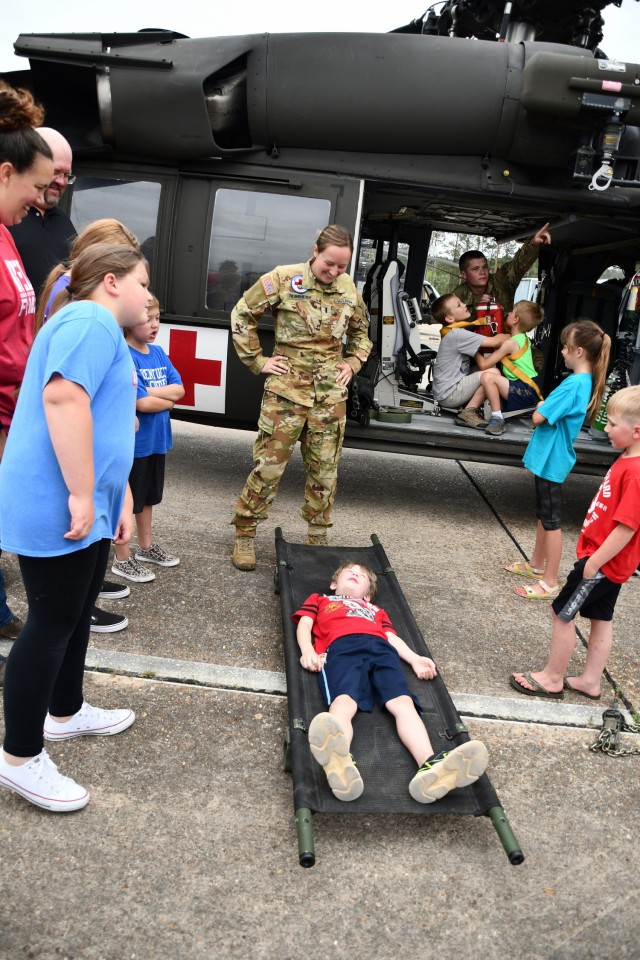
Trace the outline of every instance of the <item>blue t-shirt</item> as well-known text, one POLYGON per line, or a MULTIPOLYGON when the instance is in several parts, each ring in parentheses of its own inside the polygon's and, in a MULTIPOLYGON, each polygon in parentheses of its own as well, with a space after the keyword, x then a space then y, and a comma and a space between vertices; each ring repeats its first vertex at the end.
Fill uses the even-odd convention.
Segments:
POLYGON ((524 466, 537 476, 552 482, 563 483, 576 461, 573 445, 583 423, 592 392, 592 375, 587 373, 569 375, 544 401, 537 410, 547 420, 535 428, 524 455, 523 462, 524 466))
POLYGON ((118 525, 133 457, 136 384, 135 370, 120 327, 107 309, 91 301, 80 301, 69 304, 54 315, 39 332, 30 355, 0 470, 0 538, 2 549, 32 557, 56 556, 80 550, 104 538, 112 539, 118 525), (71 524, 68 503, 69 492, 52 445, 44 411, 43 390, 55 373, 84 387, 91 400, 95 481, 94 494, 95 520, 88 537, 78 541, 63 539, 71 524))
MULTIPOLYGON (((162 387, 167 385, 182 384, 180 376, 163 349, 155 344, 148 344, 149 353, 145 354, 129 345, 130 353, 136 368, 138 380, 137 399, 148 396, 147 387, 162 387)), ((172 448, 172 436, 169 410, 152 413, 137 412, 139 427, 135 439, 135 459, 157 454, 164 454, 172 448)))

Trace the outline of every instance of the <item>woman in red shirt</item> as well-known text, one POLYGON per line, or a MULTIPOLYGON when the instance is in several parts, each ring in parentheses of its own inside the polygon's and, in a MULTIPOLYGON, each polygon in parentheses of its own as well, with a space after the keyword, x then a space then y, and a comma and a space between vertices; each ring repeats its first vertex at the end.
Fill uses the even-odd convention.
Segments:
MULTIPOLYGON (((19 224, 35 201, 44 202, 44 191, 52 180, 54 167, 51 150, 34 128, 43 122, 44 112, 27 91, 17 90, 0 81, 0 454, 1 458, 34 335, 35 295, 11 236, 6 227, 19 224)), ((0 637, 15 639, 23 625, 7 606, 3 575, 0 570, 0 637)), ((0 657, 0 684, 5 662, 0 657)))

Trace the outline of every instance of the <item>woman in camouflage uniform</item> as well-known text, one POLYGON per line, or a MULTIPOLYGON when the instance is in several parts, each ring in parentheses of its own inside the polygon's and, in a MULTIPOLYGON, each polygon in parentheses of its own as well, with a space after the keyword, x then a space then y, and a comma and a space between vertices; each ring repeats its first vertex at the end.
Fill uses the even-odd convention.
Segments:
POLYGON ((253 570, 256 565, 254 542, 257 524, 266 518, 283 473, 298 439, 307 475, 302 516, 308 523, 308 544, 326 545, 337 481, 337 469, 344 432, 348 383, 366 360, 372 345, 368 337, 369 318, 365 305, 352 280, 345 272, 353 251, 353 240, 344 228, 331 224, 319 234, 310 262, 276 268, 261 277, 245 294, 232 311, 232 335, 237 354, 254 374, 268 374, 257 428, 259 432, 253 448, 254 467, 236 504, 232 523, 237 529, 232 561, 239 570, 253 570), (258 320, 269 308, 274 314, 275 344, 273 356, 264 357, 257 333, 258 320))

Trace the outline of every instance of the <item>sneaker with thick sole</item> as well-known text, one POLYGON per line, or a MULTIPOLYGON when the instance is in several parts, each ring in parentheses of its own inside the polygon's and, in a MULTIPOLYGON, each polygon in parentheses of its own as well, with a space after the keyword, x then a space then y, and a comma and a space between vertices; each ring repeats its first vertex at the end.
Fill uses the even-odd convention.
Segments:
POLYGON ((31 803, 52 812, 70 812, 83 808, 90 800, 90 793, 72 779, 61 774, 44 749, 39 755, 21 766, 10 766, 0 752, 0 785, 18 794, 31 803))
POLYGON ((132 581, 140 583, 149 582, 154 580, 156 576, 152 571, 147 569, 132 556, 122 561, 115 558, 111 570, 112 573, 132 581))
POLYGON ((122 585, 107 581, 103 581, 102 587, 98 597, 100 599, 110 599, 112 600, 125 598, 130 595, 130 587, 127 585, 122 585))
POLYGON ((330 788, 337 799, 344 801, 352 801, 360 797, 364 789, 363 780, 350 753, 346 735, 339 721, 327 712, 315 715, 309 727, 309 743, 312 754, 316 760, 324 769, 330 788))
POLYGON ((120 733, 132 725, 135 720, 135 713, 129 709, 113 709, 109 710, 96 707, 84 702, 80 710, 68 720, 62 723, 54 720, 47 714, 44 727, 44 738, 49 741, 60 741, 82 736, 110 736, 120 733))
POLYGON ((491 417, 485 428, 485 434, 492 436, 500 436, 506 431, 506 424, 504 418, 500 417, 491 417))
POLYGON ((91 618, 90 631, 97 633, 106 633, 117 632, 128 627, 128 618, 119 614, 113 614, 100 609, 95 606, 91 618))
POLYGON ((487 421, 480 414, 478 409, 472 408, 468 408, 459 411, 455 419, 456 424, 477 429, 485 430, 487 426, 487 421))
POLYGON ((14 640, 22 630, 24 626, 24 622, 20 618, 13 614, 12 617, 6 624, 0 626, 0 637, 8 639, 14 640))
POLYGON ((154 543, 147 549, 138 548, 135 555, 135 559, 147 563, 151 563, 166 567, 176 567, 180 562, 179 558, 167 552, 157 544, 154 543))
POLYGON ((313 546, 329 546, 328 534, 326 529, 322 528, 321 530, 308 531, 307 540, 307 544, 313 546))
POLYGON ((254 537, 236 536, 233 549, 232 558, 232 562, 235 567, 242 571, 250 571, 255 570, 257 561, 256 560, 254 541, 254 537))
POLYGON ((421 803, 431 803, 443 797, 453 789, 464 787, 474 783, 484 772, 488 763, 488 751, 481 741, 469 741, 448 752, 441 752, 424 763, 409 784, 409 791, 413 799, 421 803))

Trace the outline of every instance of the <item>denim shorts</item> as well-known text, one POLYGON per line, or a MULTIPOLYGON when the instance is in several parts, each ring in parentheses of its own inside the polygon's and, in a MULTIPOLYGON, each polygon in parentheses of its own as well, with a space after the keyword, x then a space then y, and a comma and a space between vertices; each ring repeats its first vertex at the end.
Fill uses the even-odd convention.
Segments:
POLYGON ((503 408, 504 412, 511 412, 517 410, 536 406, 540 399, 534 389, 527 384, 519 380, 509 382, 509 387, 508 396, 503 408))

